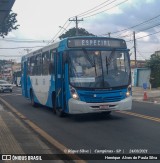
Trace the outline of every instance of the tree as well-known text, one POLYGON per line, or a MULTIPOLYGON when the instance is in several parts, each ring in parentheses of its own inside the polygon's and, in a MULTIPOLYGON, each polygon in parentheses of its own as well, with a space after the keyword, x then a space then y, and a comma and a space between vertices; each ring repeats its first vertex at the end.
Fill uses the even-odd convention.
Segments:
MULTIPOLYGON (((71 37, 76 36, 76 28, 74 28, 76 27, 72 28, 67 31, 58 38, 62 39, 67 37, 71 37)), ((96 36, 94 34, 90 33, 83 28, 78 28, 78 36, 96 36)))
POLYGON ((151 69, 150 82, 153 88, 155 88, 160 87, 160 56, 158 55, 153 54, 150 59, 147 63, 147 67, 149 67, 151 69))
POLYGON ((3 38, 8 35, 8 34, 10 31, 18 29, 18 26, 20 25, 16 25, 17 21, 16 18, 17 14, 12 12, 10 13, 9 14, 6 18, 2 24, 0 24, 0 37, 4 37, 3 38))

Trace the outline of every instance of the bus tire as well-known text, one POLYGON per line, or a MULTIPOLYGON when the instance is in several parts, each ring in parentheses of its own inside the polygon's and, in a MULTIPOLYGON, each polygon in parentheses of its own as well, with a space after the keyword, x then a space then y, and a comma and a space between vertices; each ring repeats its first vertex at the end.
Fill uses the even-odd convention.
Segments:
POLYGON ((33 107, 37 107, 38 105, 34 100, 34 95, 32 89, 30 92, 30 96, 31 104, 33 107))
POLYGON ((63 118, 61 117, 65 117, 65 113, 64 112, 62 109, 62 107, 61 109, 60 107, 56 109, 56 113, 59 117, 63 118))
POLYGON ((56 104, 56 93, 52 93, 52 100, 53 110, 54 114, 58 115, 60 117, 64 117, 65 115, 65 114, 61 107, 57 107, 56 104))

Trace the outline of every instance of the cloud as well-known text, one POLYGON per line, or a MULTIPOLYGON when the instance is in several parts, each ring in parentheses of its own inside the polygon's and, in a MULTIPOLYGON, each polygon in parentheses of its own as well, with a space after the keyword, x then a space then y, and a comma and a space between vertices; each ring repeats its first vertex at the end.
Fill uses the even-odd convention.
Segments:
MULTIPOLYGON (((107 26, 108 24, 112 24, 115 26, 117 26, 117 30, 120 26, 126 28, 126 27, 130 27, 142 22, 159 14, 159 11, 160 1, 155 1, 141 0, 133 0, 121 6, 119 6, 119 10, 122 12, 118 14, 116 13, 108 14, 106 13, 101 15, 101 17, 97 17, 97 19, 95 18, 93 23, 100 22, 101 24, 99 25, 103 26, 107 26)), ((111 32, 115 29, 111 28, 110 31, 111 32)))

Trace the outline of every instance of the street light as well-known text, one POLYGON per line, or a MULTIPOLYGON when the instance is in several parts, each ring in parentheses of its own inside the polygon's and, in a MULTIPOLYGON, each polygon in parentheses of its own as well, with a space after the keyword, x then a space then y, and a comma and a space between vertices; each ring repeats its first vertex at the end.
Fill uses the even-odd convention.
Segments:
POLYGON ((62 29, 64 29, 67 33, 67 29, 61 26, 58 27, 62 29))

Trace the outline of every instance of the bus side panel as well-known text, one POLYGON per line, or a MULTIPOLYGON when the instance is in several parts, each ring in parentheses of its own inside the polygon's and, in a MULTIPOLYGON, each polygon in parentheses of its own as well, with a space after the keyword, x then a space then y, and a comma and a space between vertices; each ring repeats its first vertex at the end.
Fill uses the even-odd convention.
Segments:
POLYGON ((28 98, 29 96, 28 97, 27 86, 27 64, 24 60, 23 64, 23 68, 22 81, 22 94, 23 96, 28 98))
POLYGON ((34 101, 37 103, 42 104, 42 105, 51 107, 52 106, 51 99, 51 94, 49 93, 51 88, 50 89, 51 85, 51 76, 49 75, 44 76, 38 75, 40 76, 30 76, 28 79, 28 90, 29 96, 31 99, 30 94, 31 89, 34 95, 34 101))
POLYGON ((52 99, 53 97, 52 98, 54 91, 55 93, 55 75, 52 75, 50 81, 50 87, 48 93, 49 94, 48 99, 46 105, 47 106, 52 108, 53 107, 53 103, 52 103, 54 99, 52 99))

